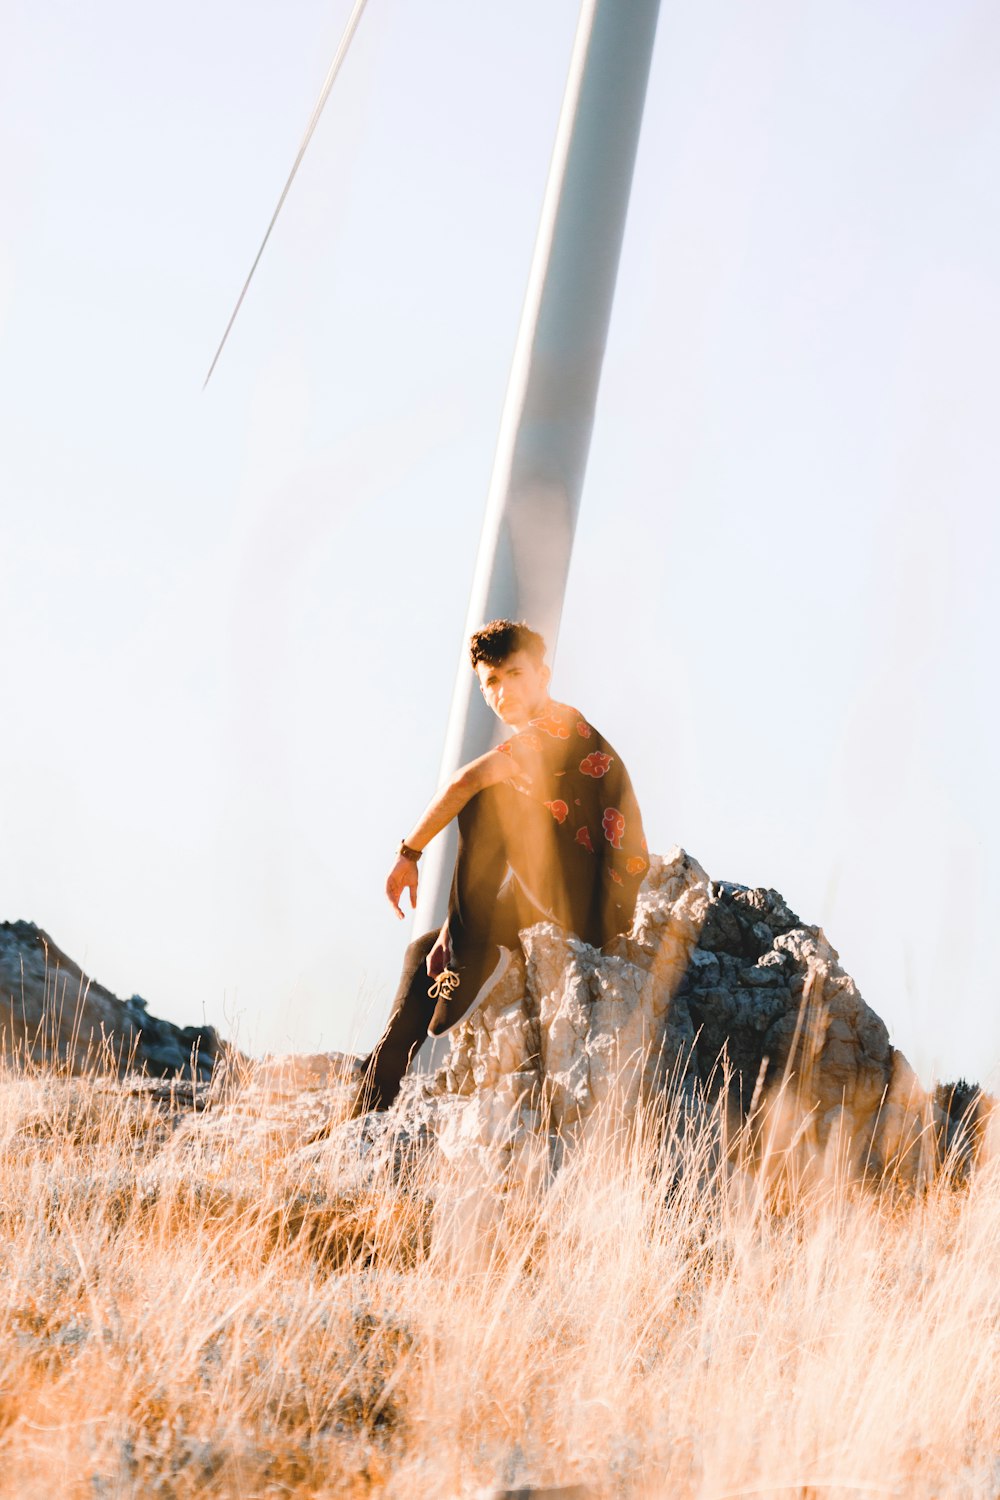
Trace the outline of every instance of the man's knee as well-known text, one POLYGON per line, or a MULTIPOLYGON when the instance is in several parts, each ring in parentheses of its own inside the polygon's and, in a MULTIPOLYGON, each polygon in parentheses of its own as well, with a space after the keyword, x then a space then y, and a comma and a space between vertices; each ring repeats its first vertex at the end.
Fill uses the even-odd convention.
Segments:
POLYGON ((502 794, 509 793, 513 790, 500 784, 485 787, 471 797, 460 811, 457 819, 460 830, 466 837, 474 829, 480 829, 485 826, 497 828, 501 816, 501 812, 508 799, 502 794))
POLYGON ((438 936, 437 932, 433 931, 422 935, 410 942, 405 951, 395 998, 389 1022, 390 1029, 405 1010, 411 1014, 413 1005, 421 1003, 419 993, 426 978, 426 960, 438 936))
POLYGON ((415 970, 419 963, 424 962, 436 942, 439 932, 435 930, 424 934, 409 943, 404 953, 404 969, 411 972, 415 970))

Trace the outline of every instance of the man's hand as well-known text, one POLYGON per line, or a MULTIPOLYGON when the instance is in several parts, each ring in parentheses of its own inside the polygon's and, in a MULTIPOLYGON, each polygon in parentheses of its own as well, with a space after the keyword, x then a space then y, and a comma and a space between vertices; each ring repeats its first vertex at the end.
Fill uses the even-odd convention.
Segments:
POLYGON ((405 915, 399 904, 400 898, 405 890, 409 890, 411 909, 415 908, 418 883, 418 871, 416 862, 401 855, 397 859, 387 878, 385 888, 386 896, 400 919, 404 919, 405 915))
POLYGON ((448 930, 447 921, 441 929, 437 939, 426 960, 426 967, 429 977, 434 978, 438 977, 445 969, 450 967, 451 961, 450 936, 448 930))

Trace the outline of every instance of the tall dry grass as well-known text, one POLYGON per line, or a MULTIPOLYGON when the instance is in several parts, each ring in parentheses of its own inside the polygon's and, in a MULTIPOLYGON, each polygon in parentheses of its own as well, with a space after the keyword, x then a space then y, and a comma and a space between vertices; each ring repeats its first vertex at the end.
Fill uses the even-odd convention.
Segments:
POLYGON ((119 1082, 9 1073, 0 1078, 0 1494, 32 1496, 459 1496, 517 1485, 587 1484, 597 1496, 993 1496, 1000 1493, 1000 1379, 998 1373, 1000 1174, 993 1160, 956 1186, 941 1176, 916 1195, 860 1188, 840 1174, 835 1156, 804 1185, 751 1172, 748 1142, 735 1140, 729 1164, 718 1153, 720 1120, 694 1125, 651 1115, 570 1151, 559 1174, 501 1194, 435 1154, 346 1190, 335 1145, 298 1149, 309 1130, 269 1124, 266 1095, 238 1110, 193 1116, 119 1082))

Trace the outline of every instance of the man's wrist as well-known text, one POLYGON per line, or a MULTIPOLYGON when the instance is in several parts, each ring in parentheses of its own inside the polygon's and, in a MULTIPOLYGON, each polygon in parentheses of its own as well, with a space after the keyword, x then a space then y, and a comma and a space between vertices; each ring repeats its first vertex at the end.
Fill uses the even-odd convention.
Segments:
POLYGON ((401 840, 397 852, 398 856, 410 860, 415 863, 417 863, 423 851, 415 848, 407 844, 405 840, 401 840))

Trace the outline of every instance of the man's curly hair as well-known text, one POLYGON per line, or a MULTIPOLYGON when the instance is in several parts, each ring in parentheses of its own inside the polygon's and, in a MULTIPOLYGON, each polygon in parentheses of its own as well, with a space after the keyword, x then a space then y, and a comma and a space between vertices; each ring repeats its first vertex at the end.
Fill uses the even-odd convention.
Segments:
POLYGON ((517 622, 499 618, 488 623, 471 635, 469 646, 471 663, 474 670, 481 660, 489 666, 498 666, 514 652, 520 650, 526 651, 539 662, 544 658, 546 647, 543 637, 523 621, 517 622))

